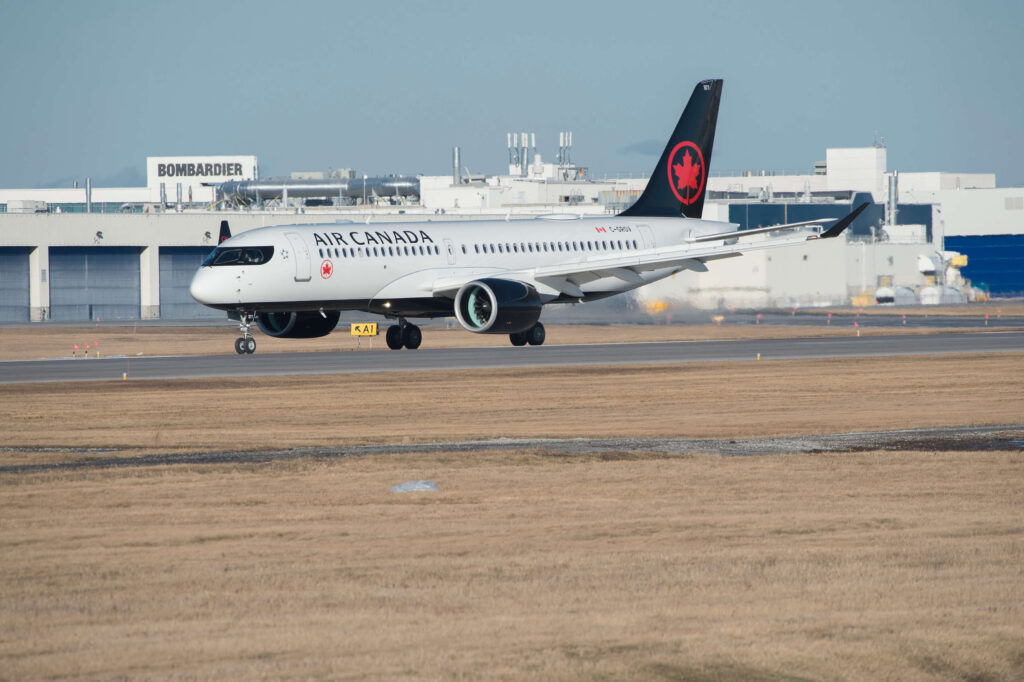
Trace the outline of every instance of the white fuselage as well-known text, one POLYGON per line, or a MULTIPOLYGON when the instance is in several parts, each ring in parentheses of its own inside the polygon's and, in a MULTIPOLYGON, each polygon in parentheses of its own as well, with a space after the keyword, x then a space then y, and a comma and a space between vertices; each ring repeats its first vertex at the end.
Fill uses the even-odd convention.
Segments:
MULTIPOLYGON (((254 311, 359 310, 397 316, 425 316, 451 314, 451 299, 437 296, 435 282, 509 276, 540 267, 589 262, 613 256, 641 256, 705 234, 713 234, 736 226, 723 223, 683 218, 630 218, 610 216, 606 218, 547 217, 533 220, 362 224, 346 223, 277 226, 246 231, 220 244, 218 248, 272 247, 272 255, 260 264, 205 265, 199 268, 191 282, 190 293, 199 303, 220 309, 254 311)), ((682 268, 675 266, 640 273, 633 282, 610 276, 578 284, 583 296, 566 297, 564 291, 536 284, 543 303, 559 300, 589 300, 627 291, 671 275, 682 268)))

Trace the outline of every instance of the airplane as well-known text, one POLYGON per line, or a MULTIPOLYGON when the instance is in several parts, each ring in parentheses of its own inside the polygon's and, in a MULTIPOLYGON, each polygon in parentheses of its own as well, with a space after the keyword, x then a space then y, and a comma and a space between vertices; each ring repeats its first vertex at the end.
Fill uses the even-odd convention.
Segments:
POLYGON ((227 221, 222 221, 220 241, 198 269, 190 283, 190 294, 200 304, 226 311, 238 323, 241 335, 234 344, 238 355, 255 352, 254 325, 271 337, 312 338, 329 334, 337 326, 341 311, 363 311, 398 321, 385 332, 389 349, 420 348, 423 333, 409 318, 455 317, 463 328, 473 333, 508 334, 513 346, 543 345, 546 331, 539 320, 544 305, 593 301, 626 292, 685 270, 704 272, 712 262, 749 252, 839 236, 869 204, 863 204, 822 232, 809 235, 803 231, 748 242, 747 236, 821 225, 831 220, 813 220, 740 231, 738 224, 701 219, 723 81, 716 79, 698 82, 640 198, 617 216, 583 218, 575 215, 550 215, 527 220, 361 224, 318 224, 263 227, 232 236, 227 221))

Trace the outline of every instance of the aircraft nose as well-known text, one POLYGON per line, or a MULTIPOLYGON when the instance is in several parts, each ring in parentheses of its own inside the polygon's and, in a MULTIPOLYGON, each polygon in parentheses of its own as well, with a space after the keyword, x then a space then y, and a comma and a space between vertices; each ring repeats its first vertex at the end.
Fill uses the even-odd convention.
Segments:
POLYGON ((203 268, 199 268, 195 273, 190 284, 189 291, 192 298, 201 304, 209 304, 211 301, 211 296, 212 292, 208 275, 203 268))

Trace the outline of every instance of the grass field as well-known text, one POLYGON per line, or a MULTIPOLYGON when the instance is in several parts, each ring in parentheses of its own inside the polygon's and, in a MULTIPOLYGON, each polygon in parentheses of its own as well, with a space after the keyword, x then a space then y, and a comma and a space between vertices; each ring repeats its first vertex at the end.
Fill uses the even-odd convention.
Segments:
MULTIPOLYGON (((924 426, 1020 423, 1024 414, 1024 351, 992 354, 682 364, 678 365, 534 368, 337 375, 4 385, 0 413, 5 446, 13 448, 90 448, 146 450, 272 449, 306 446, 460 440, 511 437, 737 437, 882 430, 924 426)), ((48 455, 0 452, 0 464, 48 455)), ((49 457, 82 457, 72 452, 49 457)))
POLYGON ((845 679, 960 680, 1020 679, 1024 674, 1024 456, 1020 453, 874 453, 737 458, 623 453, 619 456, 545 458, 528 453, 416 455, 234 467, 205 466, 0 478, 0 669, 4 678, 594 679, 739 680, 845 679), (431 479, 441 487, 437 493, 391 494, 388 488, 409 479, 431 479))
MULTIPOLYGON (((1008 452, 898 452, 757 457, 671 456, 638 451, 556 456, 537 451, 382 455, 250 465, 191 465, 0 475, 0 679, 281 679, 556 679, 751 680, 838 679, 987 680, 1024 679, 1024 451, 1008 452), (439 492, 392 494, 391 486, 418 478, 436 481, 439 492)), ((7 385, 0 388, 0 465, 101 457, 87 448, 116 449, 120 454, 436 441, 505 437, 741 437, 1024 422, 1024 352, 991 354, 615 367, 558 368, 271 378, 7 385)))

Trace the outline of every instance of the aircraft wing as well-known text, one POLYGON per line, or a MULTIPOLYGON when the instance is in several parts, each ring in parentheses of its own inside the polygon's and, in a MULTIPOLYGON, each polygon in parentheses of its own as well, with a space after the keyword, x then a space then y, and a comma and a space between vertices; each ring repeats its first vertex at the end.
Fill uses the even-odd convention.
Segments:
MULTIPOLYGON (((803 234, 784 236, 747 243, 739 239, 747 235, 792 228, 806 223, 713 235, 719 241, 732 242, 706 246, 701 244, 703 239, 693 242, 613 255, 596 255, 570 262, 515 271, 507 271, 492 276, 499 278, 544 285, 571 297, 583 297, 582 285, 599 279, 614 277, 632 284, 643 284, 640 273, 670 268, 707 272, 706 262, 738 256, 746 252, 797 244, 822 238, 838 237, 869 204, 864 203, 823 233, 810 235, 803 234)), ((464 283, 480 277, 439 279, 433 282, 432 291, 434 295, 452 297, 464 283)))
POLYGON ((805 226, 818 225, 831 222, 831 219, 818 219, 814 220, 783 224, 766 227, 744 230, 740 231, 738 236, 736 231, 726 232, 695 237, 685 240, 690 243, 697 243, 713 241, 757 234, 787 230, 805 226))

